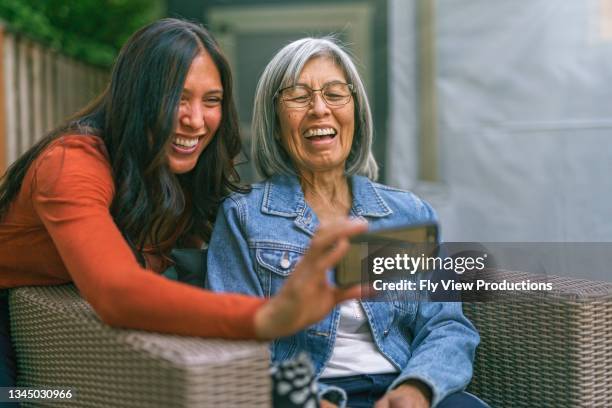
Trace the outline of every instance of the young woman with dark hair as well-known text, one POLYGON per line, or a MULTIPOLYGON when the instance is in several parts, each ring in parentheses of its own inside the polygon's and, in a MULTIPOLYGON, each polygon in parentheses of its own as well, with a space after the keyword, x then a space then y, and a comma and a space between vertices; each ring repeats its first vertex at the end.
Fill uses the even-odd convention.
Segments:
MULTIPOLYGON (((348 247, 347 237, 365 229, 363 224, 346 220, 321 229, 283 292, 268 300, 233 294, 216 294, 159 276, 170 263, 168 255, 173 246, 199 248, 208 240, 221 198, 232 191, 242 191, 232 161, 241 149, 229 66, 211 35, 202 26, 175 19, 164 19, 144 27, 130 38, 118 56, 108 87, 93 103, 37 143, 11 166, 0 183, 0 289, 29 285, 49 285, 73 282, 103 321, 112 326, 205 337, 270 339, 290 334, 323 318, 337 302, 359 295, 359 288, 340 290, 327 284, 325 271, 341 258, 348 247)), ((5 290, 0 332, 0 346, 5 357, 11 355, 5 290)), ((1 368, 3 386, 15 384, 10 357, 1 368)))

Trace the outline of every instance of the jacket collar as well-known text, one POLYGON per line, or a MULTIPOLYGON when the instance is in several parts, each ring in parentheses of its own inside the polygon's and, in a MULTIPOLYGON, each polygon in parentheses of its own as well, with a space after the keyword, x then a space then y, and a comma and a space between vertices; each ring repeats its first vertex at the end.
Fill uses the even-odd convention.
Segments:
MULTIPOLYGON (((293 175, 276 175, 264 182, 264 191, 261 211, 266 214, 292 218, 296 218, 294 222, 298 227, 311 235, 318 225, 315 214, 306 203, 302 189, 297 177, 293 175)), ((362 176, 351 176, 349 180, 352 186, 353 202, 351 212, 356 216, 381 218, 390 215, 392 211, 373 185, 370 180, 362 176)))

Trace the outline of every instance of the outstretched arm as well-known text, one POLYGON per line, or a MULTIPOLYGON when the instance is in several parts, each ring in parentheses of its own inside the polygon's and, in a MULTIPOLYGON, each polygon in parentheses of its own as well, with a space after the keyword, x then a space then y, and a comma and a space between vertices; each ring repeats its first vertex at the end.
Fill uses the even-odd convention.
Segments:
POLYGON ((255 315, 265 300, 239 295, 219 295, 167 279, 149 270, 140 267, 109 212, 114 192, 111 170, 101 147, 102 141, 97 146, 88 136, 66 137, 43 153, 37 160, 32 186, 32 200, 34 208, 52 239, 65 266, 82 295, 93 307, 103 321, 113 326, 204 337, 255 338, 255 315))
POLYGON ((297 292, 321 285, 327 269, 346 251, 346 237, 364 230, 365 225, 354 225, 347 221, 337 224, 322 232, 319 242, 296 270, 294 281, 303 282, 306 286, 296 287, 295 283, 271 300, 235 294, 217 294, 188 285, 169 280, 146 269, 140 267, 109 212, 114 193, 111 169, 101 147, 94 144, 88 136, 66 137, 43 153, 35 163, 32 193, 33 206, 52 239, 70 275, 83 296, 106 323, 113 326, 193 336, 231 338, 258 338, 267 339, 290 334, 323 317, 333 306, 333 302, 357 295, 356 291, 340 291, 326 285, 324 303, 315 305, 300 293, 293 299, 297 292), (331 245, 337 241, 341 243, 336 246, 331 245))

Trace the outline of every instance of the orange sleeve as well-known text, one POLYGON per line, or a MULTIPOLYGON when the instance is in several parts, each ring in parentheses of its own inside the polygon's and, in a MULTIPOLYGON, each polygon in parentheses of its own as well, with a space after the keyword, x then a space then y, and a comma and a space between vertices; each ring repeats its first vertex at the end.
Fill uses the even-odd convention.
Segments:
POLYGON ((114 192, 110 166, 101 148, 83 138, 68 138, 45 151, 36 163, 32 196, 35 209, 52 239, 70 275, 83 296, 105 322, 113 326, 194 336, 232 338, 255 338, 254 314, 266 300, 235 294, 218 294, 170 280, 140 267, 113 220, 109 210, 114 192))

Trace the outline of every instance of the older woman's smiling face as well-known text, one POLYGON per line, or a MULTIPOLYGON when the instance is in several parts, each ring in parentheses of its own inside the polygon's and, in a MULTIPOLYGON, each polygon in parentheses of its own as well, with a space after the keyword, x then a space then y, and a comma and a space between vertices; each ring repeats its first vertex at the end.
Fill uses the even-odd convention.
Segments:
MULTIPOLYGON (((341 106, 328 106, 322 96, 321 92, 315 92, 312 96, 312 100, 310 104, 302 108, 290 108, 282 99, 282 94, 278 102, 278 117, 281 142, 291 158, 299 174, 322 172, 338 170, 344 171, 346 161, 351 149, 355 125, 354 120, 354 103, 352 95, 348 103, 341 106)), ((347 79, 342 69, 328 57, 323 56, 313 58, 306 63, 296 84, 305 85, 312 89, 320 89, 328 84, 336 82, 347 83, 347 79)))

